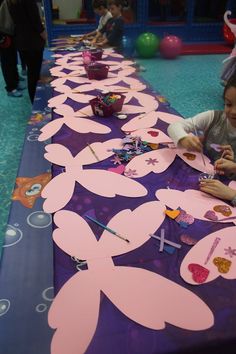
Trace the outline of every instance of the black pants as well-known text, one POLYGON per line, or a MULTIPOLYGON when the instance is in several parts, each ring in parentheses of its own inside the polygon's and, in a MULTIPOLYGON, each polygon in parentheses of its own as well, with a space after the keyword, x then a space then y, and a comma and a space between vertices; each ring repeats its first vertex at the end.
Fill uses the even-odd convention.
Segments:
POLYGON ((1 66, 2 72, 6 85, 6 90, 9 92, 17 88, 19 77, 17 67, 17 51, 13 42, 8 48, 1 48, 0 51, 1 66))
POLYGON ((28 90, 31 102, 33 103, 36 90, 37 83, 39 79, 40 75, 40 73, 43 57, 43 49, 41 50, 29 50, 31 51, 25 50, 19 50, 21 56, 26 65, 27 69, 28 90))

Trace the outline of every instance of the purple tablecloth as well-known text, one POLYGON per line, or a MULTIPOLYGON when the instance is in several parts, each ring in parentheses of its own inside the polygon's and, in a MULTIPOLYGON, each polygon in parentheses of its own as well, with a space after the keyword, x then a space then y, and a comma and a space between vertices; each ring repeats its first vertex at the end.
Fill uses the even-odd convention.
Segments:
MULTIPOLYGON (((236 335, 236 285, 235 280, 227 280, 220 277, 212 282, 198 286, 193 286, 184 282, 180 275, 180 264, 190 248, 186 244, 172 255, 158 252, 158 244, 155 240, 151 239, 139 248, 122 256, 113 257, 114 264, 143 268, 161 275, 190 290, 201 298, 211 309, 215 318, 215 323, 212 328, 202 331, 190 331, 181 329, 167 323, 164 330, 151 330, 140 325, 129 319, 114 306, 105 295, 101 294, 100 314, 96 332, 85 354, 180 354, 190 353, 205 354, 226 354, 235 353, 236 335)), ((151 173, 145 177, 136 179, 148 189, 148 196, 137 198, 118 197, 112 198, 106 198, 93 194, 77 183, 72 198, 64 209, 73 211, 82 216, 89 213, 106 225, 113 216, 122 209, 133 209, 146 202, 156 200, 155 193, 157 189, 170 187, 177 190, 198 189, 198 178, 199 172, 186 165, 180 158, 176 157, 175 161, 165 172, 157 174, 151 173)), ((106 135, 96 134, 79 134, 65 126, 53 137, 53 142, 66 146, 74 156, 89 143, 125 137, 120 128, 125 123, 113 116, 106 118, 96 118, 95 121, 103 123, 111 128, 111 133, 106 135)), ((186 232, 198 240, 215 231, 234 224, 223 224, 197 220, 186 230, 182 228, 174 221, 166 218, 162 225, 165 229, 167 239, 180 243, 180 235, 186 232)), ((77 272, 75 261, 56 246, 54 246, 54 284, 56 293, 71 276, 77 272)), ((113 166, 110 157, 106 160, 85 168, 93 168, 106 169, 113 166)), ((164 112, 177 113, 165 103, 160 103, 159 110, 164 112)), ((87 105, 79 104, 69 99, 65 102, 76 110, 87 105)), ((92 223, 89 223, 96 236, 100 237, 102 229, 92 223)), ((159 120, 155 128, 160 129, 166 133, 167 124, 159 120)), ((53 176, 62 172, 62 167, 53 165, 53 176)), ((149 88, 145 92, 154 96, 158 94, 149 88)), ((79 326, 84 326, 78 317, 78 337, 79 335, 79 326)), ((130 104, 138 104, 133 98, 130 104)), ((71 82, 67 81, 67 85, 74 86, 71 82)), ((58 115, 54 114, 52 118, 56 119, 58 115)), ((84 267, 82 271, 86 271, 86 265, 84 267)), ((81 301, 78 294, 77 301, 81 301)), ((136 115, 130 115, 130 119, 136 115)), ((162 305, 168 307, 168 303, 162 305)), ((148 301, 148 297, 143 301, 148 301)))

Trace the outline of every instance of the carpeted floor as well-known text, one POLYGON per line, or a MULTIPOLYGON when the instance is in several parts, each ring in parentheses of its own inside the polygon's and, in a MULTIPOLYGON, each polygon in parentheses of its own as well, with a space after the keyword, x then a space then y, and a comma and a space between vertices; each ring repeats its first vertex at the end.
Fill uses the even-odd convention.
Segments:
MULTIPOLYGON (((221 109, 223 106, 223 101, 221 97, 223 89, 220 85, 219 77, 222 66, 222 61, 227 55, 199 55, 195 56, 182 56, 175 60, 166 60, 159 58, 144 60, 144 59, 138 61, 147 71, 140 73, 151 85, 154 89, 167 98, 173 108, 185 117, 190 116, 202 111, 210 109, 221 109)), ((20 159, 25 129, 31 111, 31 107, 26 90, 23 98, 11 98, 7 96, 4 87, 4 83, 1 74, 0 75, 0 163, 0 249, 6 226, 11 202, 11 194, 14 187, 14 183, 20 159)))
POLYGON ((1 73, 0 75, 0 152, 1 150, 0 159, 0 233, 0 247, 1 245, 7 222, 11 201, 10 197, 13 189, 20 159, 24 137, 25 127, 31 111, 31 104, 28 97, 27 89, 23 91, 23 98, 16 98, 8 97, 4 87, 5 85, 1 73))

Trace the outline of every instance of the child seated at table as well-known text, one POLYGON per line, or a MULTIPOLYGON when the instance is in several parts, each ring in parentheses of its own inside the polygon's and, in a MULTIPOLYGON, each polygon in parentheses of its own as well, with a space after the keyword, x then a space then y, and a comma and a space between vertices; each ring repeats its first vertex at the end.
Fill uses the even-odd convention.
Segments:
POLYGON ((122 10, 122 1, 120 0, 109 0, 108 3, 108 7, 113 17, 109 19, 106 24, 97 34, 91 44, 101 47, 105 47, 109 46, 116 47, 118 50, 121 46, 123 34, 124 23, 121 12, 122 10))
POLYGON ((196 151, 200 152, 203 150, 206 155, 213 161, 215 161, 220 158, 229 145, 232 147, 234 154, 236 154, 236 76, 233 76, 227 83, 224 89, 223 95, 224 101, 224 110, 220 111, 216 111, 212 110, 201 113, 191 118, 170 124, 168 128, 168 133, 169 135, 177 146, 185 148, 190 151, 196 151), (204 133, 201 138, 199 132, 204 133))
POLYGON ((112 18, 112 14, 110 12, 107 7, 107 0, 94 0, 92 5, 93 7, 94 12, 99 16, 100 16, 99 23, 97 29, 84 35, 82 38, 82 39, 93 40, 94 38, 97 34, 106 24, 109 19, 112 18))

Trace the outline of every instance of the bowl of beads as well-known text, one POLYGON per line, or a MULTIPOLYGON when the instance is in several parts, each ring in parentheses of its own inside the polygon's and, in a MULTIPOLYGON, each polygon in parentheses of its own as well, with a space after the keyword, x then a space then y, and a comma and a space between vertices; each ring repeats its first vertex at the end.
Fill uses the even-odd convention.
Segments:
POLYGON ((92 62, 84 67, 87 73, 88 78, 91 80, 102 80, 107 78, 109 69, 109 66, 104 64, 95 62, 92 62))
POLYGON ((213 173, 203 172, 199 174, 198 178, 199 182, 202 181, 207 180, 211 180, 215 178, 215 174, 212 172, 213 173))
POLYGON ((111 92, 108 92, 110 93, 102 94, 91 100, 90 99, 90 104, 94 114, 99 116, 106 117, 110 116, 115 113, 121 111, 124 103, 125 97, 124 95, 111 92))

